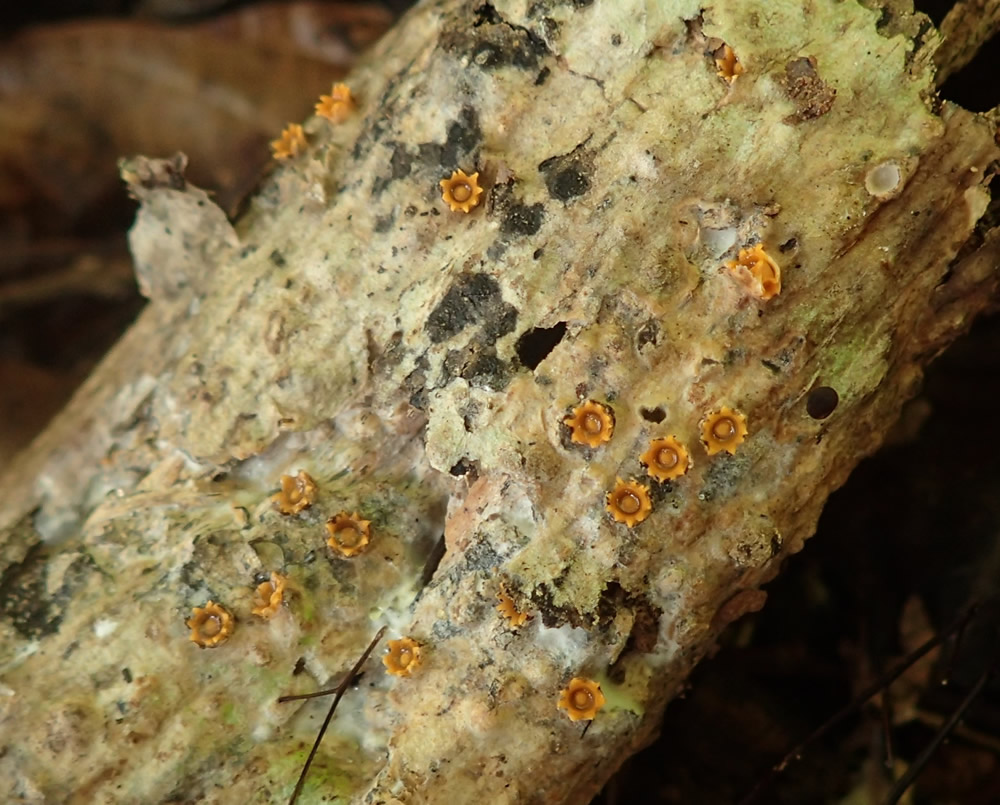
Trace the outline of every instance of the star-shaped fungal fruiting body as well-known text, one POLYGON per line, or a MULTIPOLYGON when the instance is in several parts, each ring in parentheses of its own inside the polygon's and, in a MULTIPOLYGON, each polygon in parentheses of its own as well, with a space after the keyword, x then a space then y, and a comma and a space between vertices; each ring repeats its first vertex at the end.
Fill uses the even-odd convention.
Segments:
POLYGON ((479 198, 483 191, 478 182, 479 172, 467 175, 461 170, 455 170, 450 178, 442 179, 439 184, 442 190, 442 198, 449 206, 452 211, 461 211, 466 214, 479 203, 479 198))
POLYGON ((191 629, 190 639, 202 648, 214 648, 227 640, 234 628, 234 618, 226 609, 210 600, 204 607, 194 607, 190 618, 186 621, 186 625, 191 629))
POLYGON ((743 414, 724 405, 721 409, 706 416, 702 423, 702 440, 709 456, 724 451, 734 455, 738 446, 743 443, 748 432, 746 420, 743 414))
POLYGON ((296 476, 282 475, 280 481, 280 491, 271 498, 281 514, 286 515, 296 514, 311 506, 319 489, 316 483, 306 471, 300 470, 296 476))
POLYGON ((673 480, 682 476, 689 470, 691 464, 688 452, 674 436, 652 439, 648 449, 640 457, 640 461, 647 469, 648 475, 658 481, 663 482, 673 480))
POLYGON ((573 678, 565 689, 561 690, 558 707, 566 710, 571 721, 592 720, 605 703, 605 698, 598 683, 592 680, 584 678, 573 678))
POLYGON ((497 594, 499 603, 496 609, 507 621, 511 629, 516 630, 528 620, 528 614, 518 610, 513 600, 508 593, 505 587, 502 584, 497 594))
POLYGON ((593 400, 588 400, 574 408, 571 414, 563 419, 563 423, 570 428, 570 436, 572 441, 593 448, 609 441, 613 435, 615 424, 614 414, 611 408, 593 400))
POLYGON ((394 676, 408 677, 419 666, 421 659, 421 646, 411 638, 406 637, 396 640, 387 641, 388 651, 383 657, 383 662, 388 672, 394 676))
POLYGON ((633 480, 627 482, 618 477, 614 490, 608 493, 606 507, 608 511, 616 521, 624 524, 629 527, 633 527, 647 518, 652 510, 652 506, 647 487, 633 480))
POLYGON ((765 251, 761 244, 757 243, 751 248, 741 248, 737 260, 727 262, 726 265, 743 284, 747 286, 751 293, 762 300, 766 301, 781 293, 781 276, 780 267, 765 251))
POLYGON ((345 83, 337 83, 332 86, 331 95, 321 95, 319 101, 315 106, 315 113, 319 116, 323 117, 335 124, 343 121, 349 117, 355 106, 351 91, 345 83))
POLYGON ((307 144, 303 128, 300 124, 291 123, 285 128, 278 139, 272 141, 270 145, 275 159, 283 160, 296 156, 305 150, 307 144))
POLYGON ((744 68, 737 58, 734 51, 728 44, 724 44, 722 47, 715 51, 715 62, 718 69, 717 74, 731 85, 738 76, 744 72, 744 68))
POLYGON ((258 585, 253 597, 251 614, 267 619, 271 618, 282 604, 286 578, 272 571, 270 581, 264 582, 258 585))
POLYGON ((357 512, 350 514, 346 512, 340 512, 328 520, 325 526, 329 535, 327 543, 334 551, 344 557, 353 557, 363 552, 369 544, 371 535, 370 521, 361 519, 357 512))

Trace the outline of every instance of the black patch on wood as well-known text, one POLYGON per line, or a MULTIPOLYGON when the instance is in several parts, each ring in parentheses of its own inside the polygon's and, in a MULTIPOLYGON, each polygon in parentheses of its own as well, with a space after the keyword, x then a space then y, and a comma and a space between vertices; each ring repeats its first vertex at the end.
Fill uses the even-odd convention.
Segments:
POLYGON ((499 284, 491 276, 480 274, 461 274, 428 317, 425 328, 432 343, 440 343, 456 335, 469 325, 481 325, 486 344, 491 344, 504 335, 513 331, 516 325, 517 309, 503 300, 499 284))
POLYGON ((477 161, 477 153, 483 138, 478 114, 474 108, 468 105, 462 107, 457 118, 448 125, 444 143, 430 142, 418 144, 415 153, 403 143, 396 141, 387 141, 385 146, 392 149, 387 173, 375 178, 372 185, 372 197, 378 197, 395 181, 409 177, 420 165, 427 169, 428 181, 435 183, 445 177, 457 168, 462 167, 471 172, 477 161))
POLYGON ((270 253, 269 258, 270 262, 275 266, 279 268, 285 267, 287 263, 281 252, 276 249, 270 253))
POLYGON ((746 456, 723 454, 714 457, 704 475, 704 482, 698 497, 703 501, 708 501, 728 498, 736 492, 736 488, 746 475, 750 467, 750 459, 746 456))
POLYGON ((584 194, 590 189, 591 184, 589 175, 592 170, 592 164, 586 152, 582 150, 582 143, 569 154, 553 156, 540 163, 538 167, 543 176, 549 193, 552 197, 565 202, 584 194))
POLYGON ((472 543, 464 553, 464 565, 466 569, 492 574, 493 570, 501 563, 501 557, 492 547, 486 537, 478 533, 472 543))
POLYGON ((57 632, 63 619, 64 608, 70 605, 73 593, 83 582, 85 578, 94 568, 92 560, 86 556, 79 557, 63 572, 63 583, 59 590, 49 593, 47 582, 49 554, 43 543, 38 542, 30 547, 23 560, 8 565, 0 576, 0 615, 8 620, 18 634, 27 639, 38 639, 57 632))
POLYGON ((540 203, 529 205, 516 201, 505 210, 501 223, 501 233, 510 236, 530 236, 535 234, 540 230, 544 217, 544 206, 540 203))
POLYGON ((394 220, 394 215, 390 213, 386 215, 376 217, 374 225, 374 231, 377 233, 382 234, 388 231, 392 227, 394 220))
POLYGON ((508 23, 491 4, 485 3, 476 8, 472 29, 463 27, 444 31, 439 40, 443 49, 459 58, 465 57, 474 65, 486 70, 492 70, 508 66, 528 70, 537 69, 541 60, 551 55, 551 51, 541 37, 526 28, 508 23))
POLYGON ((472 386, 494 391, 501 391, 507 386, 513 373, 512 367, 502 359, 498 358, 494 346, 483 346, 477 339, 464 349, 449 351, 443 363, 444 377, 442 384, 454 377, 462 377, 472 386))
POLYGON ((566 322, 559 322, 550 328, 532 328, 521 335, 515 345, 515 351, 522 365, 533 371, 542 362, 561 341, 566 332, 567 326, 566 322))
POLYGON ((530 596, 531 605, 538 611, 544 625, 549 628, 558 628, 568 623, 574 627, 581 628, 587 628, 592 626, 592 620, 581 613, 576 608, 566 605, 558 606, 553 603, 553 592, 545 584, 540 584, 533 589, 530 596))

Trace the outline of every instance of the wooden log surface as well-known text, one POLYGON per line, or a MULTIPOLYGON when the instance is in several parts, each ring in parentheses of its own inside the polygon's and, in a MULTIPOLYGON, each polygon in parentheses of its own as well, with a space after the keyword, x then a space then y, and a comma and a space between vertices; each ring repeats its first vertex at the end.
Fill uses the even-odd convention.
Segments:
POLYGON ((348 78, 359 107, 345 123, 307 120, 308 150, 275 169, 234 224, 183 176, 183 160, 129 160, 122 170, 141 206, 130 242, 149 307, 48 430, 4 474, 0 487, 1 775, 19 800, 34 802, 282 802, 289 796, 324 705, 277 704, 277 695, 320 689, 348 669, 380 625, 420 643, 421 663, 409 677, 393 677, 374 659, 344 700, 307 783, 302 801, 413 802, 587 802, 627 756, 652 739, 666 705, 727 623, 764 604, 760 588, 811 535, 825 499, 880 442, 920 382, 922 367, 995 301, 997 246, 988 186, 999 155, 993 123, 935 98, 935 32, 895 3, 718 0, 705 12, 694 1, 472 2, 438 0, 410 12, 348 78), (652 439, 671 435, 688 449, 690 471, 667 484, 652 480, 638 459, 652 439), (585 735, 556 703, 573 677, 597 680, 607 701, 585 735), (573 442, 565 419, 586 399, 614 413, 613 437, 593 448, 573 442), (236 617, 229 640, 206 650, 191 642, 185 620, 212 599, 236 617), (327 546, 326 521, 342 511, 371 522, 371 543, 362 554, 342 558, 327 546), (703 422, 724 406, 745 415, 748 434, 732 453, 707 454, 703 422), (652 513, 633 527, 614 520, 607 503, 618 477, 647 487, 652 513), (319 487, 311 508, 286 516, 272 502, 280 477, 305 470, 319 487), (757 245, 781 267, 781 293, 769 299, 732 261, 757 245), (457 169, 480 174, 482 202, 466 214, 446 206, 438 183, 457 169), (274 571, 288 578, 283 604, 270 620, 251 614, 254 587, 274 571), (501 585, 530 620, 516 629, 495 610, 501 585), (809 402, 820 387, 836 391, 836 408, 821 420, 809 402), (724 68, 728 44, 743 72, 724 68))

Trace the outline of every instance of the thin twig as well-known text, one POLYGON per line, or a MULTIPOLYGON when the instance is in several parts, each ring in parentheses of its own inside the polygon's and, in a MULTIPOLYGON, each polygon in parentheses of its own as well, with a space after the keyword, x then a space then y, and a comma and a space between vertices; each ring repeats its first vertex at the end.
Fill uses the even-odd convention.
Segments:
POLYGON ((996 671, 996 666, 990 666, 982 672, 975 683, 947 720, 943 724, 934 737, 914 760, 900 779, 896 782, 885 801, 885 805, 896 805, 924 768, 934 754, 955 728, 975 699, 981 692, 996 671))
POLYGON ((304 765, 288 804, 294 805, 303 788, 307 774, 333 716, 339 702, 361 668, 385 633, 387 627, 383 626, 377 633, 359 659, 337 687, 309 694, 283 696, 278 699, 278 703, 290 701, 313 698, 326 695, 336 694, 304 765))
POLYGON ((968 620, 961 625, 956 633, 946 672, 940 681, 943 686, 949 684, 954 671, 961 648, 963 639, 968 625, 968 620))
POLYGON ((885 767, 890 770, 894 768, 894 749, 892 731, 893 712, 894 707, 888 686, 883 699, 882 714, 882 726, 885 745, 885 767))
POLYGON ((751 805, 786 766, 800 757, 805 748, 823 736, 844 719, 859 709, 873 696, 886 688, 917 661, 966 625, 972 618, 980 606, 978 601, 964 611, 949 627, 930 639, 906 656, 871 685, 858 694, 852 701, 832 716, 793 748, 759 780, 752 790, 740 801, 739 805, 751 805))

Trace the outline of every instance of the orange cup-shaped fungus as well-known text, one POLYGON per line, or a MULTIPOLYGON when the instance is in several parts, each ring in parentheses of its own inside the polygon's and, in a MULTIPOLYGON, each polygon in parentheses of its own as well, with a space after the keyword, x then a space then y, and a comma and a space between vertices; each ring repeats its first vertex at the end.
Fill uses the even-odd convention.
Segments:
POLYGON ((508 593, 505 587, 502 584, 497 596, 499 603, 496 609, 508 622, 511 629, 517 629, 527 621, 529 616, 526 612, 522 612, 518 610, 513 600, 508 593))
POLYGON ((598 683, 584 678, 573 678, 565 689, 561 692, 558 707, 566 710, 571 721, 590 720, 594 719, 597 713, 605 705, 605 698, 598 683))
POLYGON ((479 172, 467 175, 461 170, 457 170, 452 173, 451 177, 440 181, 440 185, 442 189, 442 198, 449 206, 452 211, 460 211, 467 213, 479 203, 479 198, 483 191, 478 182, 479 172))
POLYGON ((397 676, 410 676, 420 663, 421 648, 419 644, 411 638, 407 637, 388 641, 388 651, 383 657, 383 663, 390 674, 397 676))
POLYGON ((259 584, 254 593, 252 604, 252 614, 267 619, 271 618, 282 604, 286 578, 272 571, 270 581, 259 584))
POLYGON ((734 455, 737 448, 744 440, 748 432, 745 417, 739 411, 723 406, 720 410, 708 415, 702 423, 702 440, 709 456, 724 451, 734 455))
POLYGON ((280 481, 281 491, 272 497, 279 511, 286 516, 296 514, 311 506, 315 499, 319 487, 309 474, 304 471, 300 470, 296 476, 282 475, 280 481))
POLYGON ((315 114, 325 118, 333 123, 340 123, 349 117, 355 106, 353 98, 349 87, 343 83, 337 83, 332 86, 331 95, 321 95, 319 101, 315 106, 315 114))
POLYGON ((722 47, 715 51, 715 61, 717 68, 717 74, 731 85, 735 81, 737 77, 743 73, 744 69, 737 58, 731 46, 725 43, 722 47))
POLYGON ((762 300, 766 301, 781 293, 781 274, 779 265, 766 253, 761 244, 757 243, 751 249, 741 248, 737 260, 727 262, 726 266, 730 269, 741 282, 746 285, 753 294, 762 300))
POLYGON ((652 506, 647 487, 633 480, 626 482, 618 478, 615 487, 607 496, 607 509, 616 521, 632 527, 646 519, 652 510, 652 506))
POLYGON ((361 519, 358 513, 349 514, 341 512, 327 520, 326 526, 329 536, 327 543, 334 551, 345 557, 352 557, 363 552, 371 540, 370 521, 361 519))
POLYGON ((589 400, 575 407, 568 417, 564 418, 563 423, 569 427, 572 441, 593 448, 609 441, 614 433, 615 422, 612 410, 607 406, 593 400, 589 400))
POLYGON ((190 639, 202 648, 211 648, 219 645, 227 640, 234 628, 234 618, 226 609, 210 600, 204 607, 194 607, 190 618, 186 621, 186 625, 191 629, 190 639))
POLYGON ((274 158, 280 160, 292 158, 305 150, 307 143, 302 125, 293 123, 288 125, 282 132, 279 138, 270 143, 274 158))
POLYGON ((689 469, 691 464, 688 452, 674 436, 652 439, 649 447, 640 457, 640 461, 647 469, 649 476, 660 482, 666 482, 683 476, 689 469))

